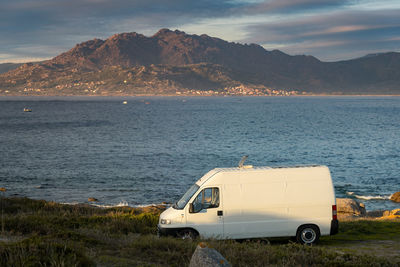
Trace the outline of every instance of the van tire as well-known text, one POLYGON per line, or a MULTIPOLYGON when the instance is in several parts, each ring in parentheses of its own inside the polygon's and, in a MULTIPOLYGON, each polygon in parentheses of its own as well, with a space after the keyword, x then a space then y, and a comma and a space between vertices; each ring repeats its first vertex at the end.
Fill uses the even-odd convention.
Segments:
POLYGON ((299 227, 296 234, 296 239, 298 243, 308 245, 316 244, 319 240, 320 236, 320 232, 319 228, 315 225, 303 225, 299 227))
POLYGON ((187 229, 183 229, 185 230, 182 230, 178 232, 178 236, 180 239, 189 240, 195 240, 198 236, 197 232, 193 231, 195 230, 187 229))

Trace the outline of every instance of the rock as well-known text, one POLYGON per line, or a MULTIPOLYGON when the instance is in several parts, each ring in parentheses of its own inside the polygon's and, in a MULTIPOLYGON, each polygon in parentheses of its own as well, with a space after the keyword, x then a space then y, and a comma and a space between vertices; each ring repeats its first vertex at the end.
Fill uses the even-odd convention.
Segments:
POLYGON ((382 217, 385 211, 383 210, 376 210, 372 211, 368 211, 367 213, 367 217, 376 218, 382 217))
POLYGON ((366 211, 364 203, 360 203, 353 199, 345 198, 337 198, 336 200, 338 217, 340 218, 352 216, 353 217, 362 217, 366 216, 366 211))
POLYGON ((393 209, 395 210, 388 211, 384 211, 383 215, 381 215, 383 216, 379 218, 382 219, 393 219, 400 218, 400 209, 393 209))
POLYGON ((384 210, 382 217, 386 217, 390 215, 390 211, 386 210, 385 212, 384 210))
POLYGON ((226 266, 231 266, 231 265, 219 252, 212 248, 209 248, 207 244, 203 242, 200 242, 192 256, 189 267, 193 267, 226 266))
POLYGON ((391 201, 395 202, 400 203, 400 192, 397 192, 393 194, 390 198, 391 201))
POLYGON ((139 213, 149 213, 156 214, 160 213, 166 209, 167 208, 166 205, 149 205, 151 206, 146 206, 138 208, 135 209, 141 212, 139 213))
POLYGON ((97 202, 98 200, 98 199, 91 197, 89 197, 88 200, 90 202, 97 202))

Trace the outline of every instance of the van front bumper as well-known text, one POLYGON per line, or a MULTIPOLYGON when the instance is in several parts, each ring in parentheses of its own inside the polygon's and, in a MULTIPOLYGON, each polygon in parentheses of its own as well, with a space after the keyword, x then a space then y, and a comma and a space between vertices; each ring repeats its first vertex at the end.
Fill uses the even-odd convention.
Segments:
POLYGON ((177 234, 181 228, 165 228, 158 225, 157 228, 157 235, 160 236, 177 236, 177 234))
POLYGON ((331 223, 330 235, 334 235, 338 233, 339 227, 339 221, 337 220, 332 220, 331 223))

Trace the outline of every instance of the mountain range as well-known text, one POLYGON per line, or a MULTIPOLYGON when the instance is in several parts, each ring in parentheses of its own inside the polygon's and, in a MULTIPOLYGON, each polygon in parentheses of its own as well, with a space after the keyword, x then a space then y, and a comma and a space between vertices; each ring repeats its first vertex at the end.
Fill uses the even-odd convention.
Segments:
POLYGON ((0 63, 0 74, 4 73, 17 68, 18 67, 22 65, 21 63, 0 63))
POLYGON ((0 74, 0 94, 19 95, 37 94, 42 95, 124 95, 147 94, 215 94, 271 94, 271 92, 291 92, 313 94, 400 94, 400 53, 393 52, 374 54, 350 60, 334 62, 323 62, 314 57, 302 55, 291 56, 278 50, 267 51, 260 45, 229 42, 206 35, 190 35, 178 30, 161 29, 151 37, 136 33, 123 33, 114 35, 105 40, 95 39, 78 44, 72 49, 49 60, 36 63, 27 63, 0 74))

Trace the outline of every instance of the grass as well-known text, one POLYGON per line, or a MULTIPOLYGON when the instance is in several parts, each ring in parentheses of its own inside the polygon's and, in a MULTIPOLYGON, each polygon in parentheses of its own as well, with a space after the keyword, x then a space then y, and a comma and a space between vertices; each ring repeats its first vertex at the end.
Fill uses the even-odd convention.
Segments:
POLYGON ((77 248, 65 242, 59 241, 45 241, 39 238, 31 238, 24 241, 0 246, 0 266, 94 266, 94 262, 85 255, 77 248))
POLYGON ((349 222, 340 223, 340 234, 330 237, 326 240, 383 240, 396 239, 400 238, 400 220, 383 220, 381 221, 377 220, 357 220, 349 222))
MULTIPOLYGON (((160 209, 137 209, 125 207, 104 209, 83 205, 74 206, 24 198, 3 198, 5 235, 0 236, 0 266, 170 266, 187 266, 198 242, 194 242, 167 237, 159 238, 155 235, 160 209)), ((284 266, 302 265, 309 266, 399 266, 400 259, 386 254, 374 254, 370 247, 360 247, 359 244, 365 242, 372 244, 379 242, 380 249, 390 251, 400 246, 400 221, 363 221, 341 222, 339 235, 321 238, 320 245, 309 247, 296 244, 286 239, 271 243, 264 240, 255 240, 246 242, 206 240, 209 245, 217 250, 234 266, 265 266, 269 265, 284 266)))

